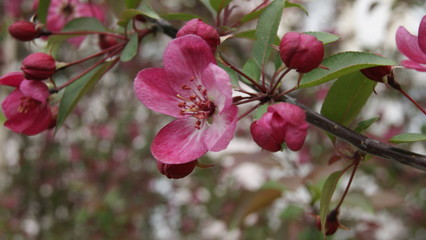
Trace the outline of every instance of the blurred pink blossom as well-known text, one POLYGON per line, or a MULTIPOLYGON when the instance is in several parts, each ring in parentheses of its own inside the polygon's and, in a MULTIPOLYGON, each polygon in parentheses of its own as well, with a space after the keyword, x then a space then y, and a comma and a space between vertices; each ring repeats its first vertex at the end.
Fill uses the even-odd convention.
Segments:
POLYGON ((425 67, 426 61, 426 14, 422 19, 420 23, 418 32, 418 36, 413 35, 407 31, 406 27, 400 26, 396 33, 396 41, 397 47, 402 54, 403 54, 410 59, 401 61, 401 63, 404 67, 417 70, 417 71, 426 72, 426 65, 425 67))
POLYGON ((35 135, 49 128, 54 121, 48 101, 49 93, 48 87, 43 82, 31 80, 25 80, 23 72, 12 72, 5 75, 0 78, 0 85, 5 85, 15 87, 16 89, 6 97, 2 104, 3 111, 7 119, 4 125, 15 132, 27 135, 35 135))
POLYGON ((226 148, 233 137, 236 128, 237 116, 237 108, 232 102, 232 92, 229 75, 217 65, 209 45, 200 37, 190 34, 178 38, 170 42, 163 56, 164 68, 155 68, 145 69, 139 72, 134 82, 135 93, 139 100, 147 107, 155 111, 175 117, 176 119, 161 129, 154 139, 151 148, 153 156, 159 161, 166 164, 181 164, 193 161, 203 155, 208 151, 220 151, 226 148))

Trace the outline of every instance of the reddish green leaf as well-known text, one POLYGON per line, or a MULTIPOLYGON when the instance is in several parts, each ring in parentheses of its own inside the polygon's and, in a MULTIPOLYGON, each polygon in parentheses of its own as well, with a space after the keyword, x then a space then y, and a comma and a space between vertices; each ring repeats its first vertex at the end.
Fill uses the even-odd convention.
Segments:
POLYGON ((320 201, 320 216, 322 229, 321 230, 322 233, 325 234, 325 224, 328 212, 329 212, 330 205, 332 197, 337 185, 339 180, 341 176, 341 171, 336 171, 329 176, 325 182, 323 187, 322 189, 320 201))

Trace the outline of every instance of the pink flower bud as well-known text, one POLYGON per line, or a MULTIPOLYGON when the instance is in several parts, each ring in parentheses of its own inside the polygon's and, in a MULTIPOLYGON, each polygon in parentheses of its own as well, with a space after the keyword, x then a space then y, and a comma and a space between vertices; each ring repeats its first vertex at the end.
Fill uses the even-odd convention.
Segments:
POLYGON ((267 112, 258 120, 252 123, 250 129, 253 139, 259 146, 266 150, 273 152, 281 150, 283 143, 286 143, 289 149, 296 151, 301 149, 307 134, 307 129, 308 125, 305 120, 306 116, 305 112, 302 109, 295 105, 287 103, 280 103, 269 106, 267 112))
MULTIPOLYGON (((340 228, 345 230, 349 229, 348 228, 340 224, 339 220, 338 219, 339 211, 338 209, 334 209, 327 215, 325 227, 325 235, 332 235, 340 228)), ((321 231, 322 227, 321 221, 319 216, 316 216, 316 225, 317 229, 321 231)))
POLYGON ((208 43, 212 50, 214 52, 219 44, 220 44, 220 38, 218 32, 211 26, 203 22, 202 20, 198 19, 193 19, 189 21, 177 32, 177 37, 180 37, 189 34, 193 34, 198 36, 202 38, 208 43))
POLYGON ((282 38, 279 46, 280 56, 282 60, 288 68, 297 70, 297 72, 304 73, 308 72, 319 66, 324 56, 324 48, 322 42, 315 37, 311 35, 295 32, 288 32, 282 38))
POLYGON ((194 169, 197 163, 197 159, 193 161, 182 164, 165 164, 159 161, 157 161, 157 167, 161 174, 165 175, 166 176, 171 179, 177 179, 185 177, 191 173, 194 169))
POLYGON ((99 37, 99 47, 103 50, 107 49, 118 44, 118 42, 116 38, 112 36, 108 35, 100 34, 99 37))
POLYGON ((390 66, 375 66, 377 67, 373 67, 362 69, 361 71, 365 76, 371 80, 378 82, 387 83, 388 81, 388 77, 391 76, 392 71, 392 67, 390 66))
POLYGON ((31 41, 38 37, 41 31, 42 30, 37 29, 35 24, 31 22, 25 21, 18 21, 9 26, 8 30, 12 37, 13 37, 18 40, 23 41, 31 41))
POLYGON ((43 53, 34 53, 28 56, 23 60, 21 69, 24 73, 25 74, 25 78, 31 80, 44 80, 50 77, 55 73, 56 69, 56 63, 53 57, 47 54, 43 53))

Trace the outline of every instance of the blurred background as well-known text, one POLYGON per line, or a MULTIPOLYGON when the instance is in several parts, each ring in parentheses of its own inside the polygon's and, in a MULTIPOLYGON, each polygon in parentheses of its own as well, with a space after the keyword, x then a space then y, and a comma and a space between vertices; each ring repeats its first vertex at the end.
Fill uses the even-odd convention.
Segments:
MULTIPOLYGON (((206 154, 200 161, 215 166, 207 169, 196 169, 190 176, 180 180, 171 180, 158 173, 155 162, 149 151, 150 142, 158 130, 172 119, 148 110, 133 96, 133 80, 138 71, 144 68, 161 65, 162 53, 170 38, 160 35, 145 40, 136 60, 118 66, 102 78, 92 91, 84 97, 59 131, 54 135, 53 131, 30 137, 22 136, 0 126, 0 239, 22 240, 31 239, 213 239, 245 239, 249 240, 268 239, 321 239, 313 216, 318 213, 321 188, 328 175, 349 163, 343 160, 327 165, 335 152, 325 133, 311 125, 306 143, 300 152, 285 151, 273 154, 260 149, 252 140, 249 131, 251 116, 240 120, 235 138, 226 151, 206 154)), ((392 240, 403 239, 423 240, 426 235, 426 179, 424 173, 388 160, 372 157, 362 163, 340 213, 340 222, 350 230, 341 230, 326 239, 392 240)), ((279 32, 280 36, 289 30, 304 31, 327 31, 341 36, 341 41, 326 46, 326 56, 341 51, 368 51, 381 54, 398 62, 404 58, 395 49, 395 30, 402 25, 416 36, 420 20, 426 13, 426 5, 423 0, 313 0, 296 2, 302 4, 308 9, 309 17, 297 8, 285 8, 279 32)), ((386 142, 390 137, 403 132, 426 133, 426 119, 411 103, 391 88, 379 83, 358 120, 380 117, 366 134, 386 142)), ((0 74, 19 70, 21 60, 31 52, 42 51, 45 44, 42 40, 29 43, 17 42, 8 35, 7 28, 16 19, 29 19, 32 14, 32 0, 1 0, 0 74)), ((166 1, 152 1, 153 8, 160 14, 179 12, 197 14, 211 24, 215 22, 203 1, 193 0, 166 1)), ((395 70, 396 77, 406 91, 423 106, 426 106, 426 74, 400 68, 395 70)), ((252 42, 245 39, 232 39, 225 40, 219 49, 240 68, 249 56, 252 42)), ((87 38, 79 50, 65 44, 59 54, 61 61, 75 60, 99 51, 96 38, 87 38)), ((305 104, 319 111, 330 84, 298 91, 293 96, 305 104)), ((234 0, 234 16, 243 15, 258 5, 262 1, 234 0)), ((425 142, 399 145, 404 149, 426 154, 425 142)), ((54 76, 59 81, 64 81, 85 68, 81 66, 54 76)), ((345 173, 335 193, 336 203, 343 192, 349 177, 345 173)), ((0 90, 1 101, 12 90, 2 86, 0 90)), ((183 25, 184 21, 171 21, 172 25, 178 28, 183 25)), ((243 28, 254 29, 256 23, 250 23, 243 28)), ((113 4, 112 1, 97 1, 104 4, 113 4)), ((111 14, 111 25, 116 21, 111 14)), ((342 142, 341 149, 348 147, 342 142)))

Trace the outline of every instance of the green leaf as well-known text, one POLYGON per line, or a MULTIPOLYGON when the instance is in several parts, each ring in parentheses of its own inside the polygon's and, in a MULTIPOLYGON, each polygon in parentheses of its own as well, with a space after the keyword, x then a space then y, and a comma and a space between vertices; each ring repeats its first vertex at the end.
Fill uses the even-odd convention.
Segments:
POLYGON ((144 1, 139 7, 138 9, 142 12, 143 15, 149 17, 153 19, 160 19, 160 16, 156 13, 148 2, 150 1, 144 1))
POLYGON ((390 65, 396 65, 397 63, 392 60, 390 60, 372 53, 360 52, 343 52, 329 57, 323 60, 322 65, 330 69, 327 70, 321 68, 317 68, 309 72, 304 75, 300 84, 300 88, 315 86, 337 78, 352 72, 360 70, 364 68, 377 66, 390 65))
POLYGON ((194 14, 184 13, 171 13, 169 14, 160 15, 162 19, 170 21, 171 20, 188 21, 192 19, 198 18, 203 19, 199 16, 194 14))
POLYGON ((98 20, 97 18, 89 17, 83 17, 79 18, 76 18, 67 23, 62 30, 64 32, 85 31, 98 31, 102 32, 107 31, 107 30, 103 23, 98 20))
POLYGON ((217 13, 218 13, 228 5, 232 0, 210 0, 209 2, 213 9, 215 9, 217 13))
POLYGON ((264 113, 266 113, 269 106, 269 104, 264 104, 260 106, 256 109, 256 110, 253 115, 253 119, 256 120, 260 119, 264 113))
POLYGON ((325 32, 303 32, 306 34, 314 36, 325 45, 336 41, 340 39, 340 37, 334 34, 329 33, 325 32))
POLYGON ((240 38, 244 38, 252 40, 256 40, 256 30, 247 30, 249 31, 245 31, 237 33, 234 35, 233 36, 233 37, 240 38))
POLYGON ((245 23, 258 18, 265 10, 267 8, 263 8, 261 9, 260 9, 254 12, 252 12, 242 17, 240 21, 241 23, 245 23))
POLYGON ((322 105, 321 114, 330 119, 347 127, 358 115, 372 93, 376 84, 376 82, 370 80, 361 73, 362 72, 357 71, 341 77, 332 85, 322 105))
POLYGON ((49 0, 40 0, 38 5, 37 14, 37 20, 41 23, 45 24, 46 22, 48 11, 50 4, 51 1, 49 0))
POLYGON ((97 67, 80 78, 67 87, 65 88, 59 107, 57 123, 56 127, 56 131, 62 126, 64 122, 67 117, 72 111, 83 95, 89 91, 108 69, 113 62, 107 62, 97 67))
POLYGON ((239 86, 239 82, 238 75, 235 71, 221 63, 222 62, 218 62, 218 65, 227 72, 231 79, 231 82, 232 86, 238 87, 239 86))
MULTIPOLYGON (((260 69, 253 58, 249 58, 244 65, 242 69, 242 70, 247 76, 251 78, 255 81, 259 81, 261 74, 260 69)), ((241 78, 244 83, 251 85, 251 83, 245 78, 243 77, 241 78)))
POLYGON ((6 119, 3 113, 1 111, 0 114, 0 124, 3 124, 6 120, 6 119))
POLYGON ((361 133, 368 129, 369 127, 379 119, 379 117, 375 117, 359 122, 356 128, 355 129, 356 132, 361 133))
POLYGON ((129 8, 137 8, 139 4, 140 4, 142 0, 126 0, 126 7, 129 8))
POLYGON ((121 14, 117 23, 117 25, 121 26, 125 28, 126 28, 130 20, 137 16, 138 15, 143 15, 143 12, 139 10, 135 9, 125 9, 121 14))
POLYGON ((258 68, 262 68, 268 59, 272 49, 272 46, 276 38, 278 28, 281 18, 284 6, 285 0, 275 0, 270 4, 260 16, 258 22, 256 29, 256 40, 253 47, 252 54, 254 60, 258 68))
POLYGON ((121 53, 120 57, 120 61, 122 62, 126 62, 131 60, 132 59, 137 55, 138 51, 138 36, 139 35, 136 34, 132 35, 128 42, 121 53))
POLYGON ((306 15, 308 15, 308 11, 307 10, 303 5, 295 3, 287 2, 285 4, 285 8, 289 8, 294 7, 301 9, 306 15))
POLYGON ((404 133, 392 137, 390 140, 390 142, 395 143, 408 143, 413 142, 426 141, 426 136, 425 134, 415 133, 404 133))
POLYGON ((329 176, 325 182, 323 187, 322 190, 320 201, 320 216, 322 229, 321 230, 322 233, 325 234, 325 226, 327 215, 329 211, 331 200, 334 192, 336 188, 338 182, 341 176, 341 171, 336 171, 329 176))

